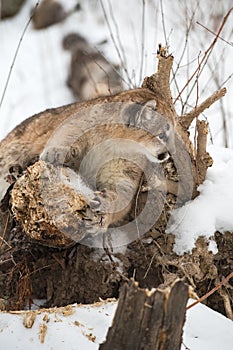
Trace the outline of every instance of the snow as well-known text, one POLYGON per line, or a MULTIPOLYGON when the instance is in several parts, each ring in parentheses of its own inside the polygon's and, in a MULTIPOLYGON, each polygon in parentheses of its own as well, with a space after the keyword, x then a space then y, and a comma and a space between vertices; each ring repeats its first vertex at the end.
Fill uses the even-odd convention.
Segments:
MULTIPOLYGON (((26 312, 20 312, 15 314, 0 312, 0 340, 1 348, 7 350, 25 350, 38 349, 59 350, 68 349, 93 350, 98 349, 100 343, 104 342, 109 327, 111 326, 117 305, 117 301, 112 300, 97 303, 92 305, 72 305, 63 308, 47 309, 40 310, 36 317, 32 328, 26 328, 23 324, 26 312), (40 337, 41 333, 41 325, 45 325, 48 328, 45 334, 44 343, 41 343, 40 337)), ((185 350, 185 346, 192 350, 220 350, 232 350, 233 334, 233 326, 232 321, 203 305, 199 304, 187 311, 187 317, 184 328, 183 340, 184 344, 181 349, 185 350)))
POLYGON ((210 146, 208 151, 214 160, 213 166, 207 170, 207 175, 203 184, 198 187, 200 195, 193 200, 185 204, 184 206, 173 211, 170 226, 167 228, 167 232, 171 232, 175 234, 176 238, 175 249, 176 253, 181 254, 185 252, 190 252, 194 248, 196 239, 200 236, 206 237, 207 241, 210 239, 210 249, 215 253, 217 252, 215 244, 211 239, 216 231, 224 232, 227 231, 233 231, 232 201, 233 195, 233 184, 232 180, 233 166, 233 150, 212 146, 210 146))
POLYGON ((80 176, 70 168, 66 167, 61 170, 61 178, 62 182, 71 188, 76 191, 76 193, 82 194, 85 198, 86 200, 90 199, 89 200, 93 198, 94 194, 93 192, 80 176))
POLYGON ((58 308, 53 312, 49 309, 37 315, 32 328, 26 328, 23 324, 25 313, 16 314, 4 313, 0 313, 0 343, 2 349, 11 350, 16 349, 20 350, 43 349, 55 350, 72 349, 93 350, 98 348, 98 344, 102 343, 113 318, 116 307, 116 302, 111 301, 88 305, 80 305, 68 306, 64 308, 58 308), (40 339, 40 329, 41 325, 45 325, 48 327, 43 344, 40 339))
MULTIPOLYGON (((186 40, 185 34, 187 22, 190 18, 197 2, 192 0, 186 13, 184 9, 186 1, 178 2, 148 0, 145 12, 145 33, 142 32, 142 0, 136 10, 135 0, 119 1, 103 1, 117 45, 121 42, 124 49, 124 56, 120 49, 120 59, 112 41, 99 1, 80 1, 83 10, 75 13, 62 23, 52 26, 45 30, 35 31, 30 24, 22 41, 0 111, 1 124, 0 139, 4 137, 13 127, 28 117, 47 108, 60 106, 75 101, 66 84, 70 54, 62 49, 61 40, 65 34, 76 31, 85 37, 115 63, 126 62, 127 72, 122 72, 127 87, 132 85, 139 86, 143 77, 154 72, 156 63, 156 49, 159 42, 164 42, 164 34, 160 4, 163 3, 167 37, 169 37, 170 52, 174 55, 177 64, 186 40), (114 3, 115 24, 109 5, 114 3), (144 54, 141 56, 142 44, 142 36, 144 36, 144 54), (107 44, 98 44, 108 38, 107 44)), ((210 124, 213 145, 208 148, 214 160, 213 167, 208 169, 206 180, 199 188, 200 196, 183 207, 174 211, 169 229, 176 233, 175 251, 179 254, 189 251, 193 248, 197 237, 203 234, 209 241, 209 248, 215 253, 217 248, 211 238, 216 230, 223 232, 227 230, 233 231, 232 199, 233 195, 233 150, 223 148, 226 139, 232 148, 233 140, 231 135, 233 102, 232 97, 232 80, 228 79, 232 74, 232 47, 220 40, 212 52, 210 60, 199 80, 200 95, 202 100, 210 95, 225 82, 228 93, 221 102, 214 105, 204 113, 210 124), (227 136, 222 127, 226 118, 227 136)), ((21 349, 80 349, 84 350, 98 349, 98 344, 103 341, 110 325, 116 308, 116 302, 112 301, 95 305, 73 306, 73 315, 65 316, 61 311, 51 312, 45 311, 37 316, 32 329, 26 329, 23 325, 23 314, 0 313, 0 346, 6 350, 21 349), (40 342, 39 336, 41 323, 48 327, 44 344, 40 342), (44 314, 48 314, 49 322, 43 321, 44 314), (87 337, 91 334, 96 337, 94 342, 87 337)), ((184 343, 190 350, 231 350, 233 342, 233 326, 230 320, 200 304, 188 311, 184 331, 184 343)), ((181 69, 177 73, 178 86, 182 87, 196 67, 200 50, 202 55, 213 39, 212 35, 196 24, 197 19, 209 28, 216 28, 220 23, 216 15, 225 14, 229 8, 228 2, 214 0, 203 2, 197 9, 185 55, 180 62, 181 69)), ((30 15, 30 11, 38 0, 28 0, 18 16, 0 22, 0 50, 1 54, 0 69, 0 98, 2 96, 16 49, 30 15)), ((232 39, 232 16, 224 28, 222 36, 231 43, 232 39)), ((78 2, 75 0, 62 0, 65 7, 70 10, 78 2)), ((197 93, 195 89, 188 104, 195 105, 197 93)), ((173 84, 173 95, 177 96, 178 92, 173 84)))
MULTIPOLYGON (((198 304, 187 311, 186 318, 187 316, 186 322, 184 328, 184 334, 183 341, 186 346, 191 350, 202 350, 200 349, 209 350, 228 350, 232 349, 233 333, 233 323, 228 319, 222 315, 216 312, 202 304, 198 304)), ((182 350, 186 349, 183 345, 182 350)), ((191 299, 189 303, 192 303, 191 299)))
MULTIPOLYGON (((53 26, 46 30, 36 31, 32 29, 31 23, 23 39, 11 76, 4 100, 0 110, 1 122, 0 139, 17 124, 26 118, 49 107, 54 107, 74 101, 72 95, 65 85, 66 77, 66 70, 69 60, 67 53, 62 54, 62 50, 59 34, 61 30, 60 26, 53 26)), ((0 70, 1 81, 0 86, 0 96, 2 96, 9 71, 12 63, 16 48, 18 44, 29 17, 30 10, 37 1, 28 1, 22 9, 20 15, 0 22, 0 33, 1 37, 0 48, 0 52, 4 54, 4 60, 1 59, 0 70)))

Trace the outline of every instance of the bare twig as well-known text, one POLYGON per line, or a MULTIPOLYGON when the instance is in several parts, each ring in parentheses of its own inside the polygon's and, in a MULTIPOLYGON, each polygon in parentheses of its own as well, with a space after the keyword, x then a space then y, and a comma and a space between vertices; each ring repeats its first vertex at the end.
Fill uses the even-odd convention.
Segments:
MULTIPOLYGON (((203 64, 201 68, 202 69, 198 68, 200 70, 199 74, 199 78, 201 76, 202 72, 203 72, 205 67, 208 62, 210 56, 211 56, 214 46, 214 44, 210 49, 207 55, 206 54, 206 52, 204 52, 203 58, 203 64), (206 55, 206 60, 204 57, 206 55)), ((186 100, 184 104, 185 105, 186 105, 189 98, 194 89, 196 84, 196 79, 193 85, 190 89, 188 94, 187 95, 186 100)), ((202 65, 202 62, 201 63, 202 65)))
POLYGON ((114 15, 114 12, 110 0, 108 0, 109 10, 113 23, 115 27, 117 40, 118 40, 119 47, 121 50, 123 61, 124 66, 127 67, 127 62, 124 47, 123 47, 119 32, 119 27, 114 15))
POLYGON ((185 348, 185 350, 189 350, 191 349, 187 347, 184 343, 183 341, 182 344, 185 348))
POLYGON ((141 39, 141 62, 140 69, 139 80, 139 84, 141 83, 142 79, 144 63, 144 51, 145 33, 145 0, 142 0, 142 18, 141 39))
POLYGON ((116 41, 114 37, 110 23, 108 19, 108 17, 102 0, 99 0, 101 5, 101 6, 104 16, 109 32, 113 43, 115 48, 122 67, 131 86, 133 86, 133 84, 128 72, 127 68, 124 64, 124 62, 121 54, 116 41))
MULTIPOLYGON (((109 73, 105 70, 101 64, 99 64, 97 60, 94 60, 95 64, 102 70, 106 77, 108 82, 108 90, 109 94, 111 94, 111 90, 110 81, 109 73)), ((92 82, 94 82, 94 87, 97 94, 101 93, 98 90, 97 82, 94 81, 93 75, 91 71, 90 70, 86 64, 85 67, 89 75, 92 82)))
MULTIPOLYGON (((96 82, 94 79, 93 75, 87 64, 84 62, 82 62, 83 66, 86 71, 88 76, 89 76, 89 78, 95 90, 95 92, 98 96, 98 90, 96 82)), ((96 60, 95 63, 97 64, 96 60)))
MULTIPOLYGON (((131 86, 128 81, 125 80, 116 68, 113 63, 110 62, 104 53, 100 50, 99 49, 97 46, 94 46, 94 49, 101 55, 102 55, 109 64, 110 66, 113 70, 126 85, 130 88, 131 86)), ((87 51, 83 51, 84 53, 89 54, 87 51)), ((96 60, 93 61, 96 62, 96 60)))
POLYGON ((147 276, 152 266, 152 264, 156 255, 157 255, 157 250, 153 255, 151 259, 147 269, 143 277, 144 280, 147 276))
POLYGON ((199 95, 199 82, 200 66, 200 54, 199 52, 198 59, 198 66, 199 68, 196 75, 196 87, 197 85, 196 100, 195 107, 196 109, 198 105, 199 95))
POLYGON ((217 101, 225 95, 227 90, 225 88, 218 90, 212 95, 199 105, 190 112, 182 116, 182 118, 180 118, 180 122, 183 127, 187 129, 188 129, 194 119, 199 115, 205 110, 210 107, 213 103, 217 101))
POLYGON ((233 320, 233 313, 231 303, 231 297, 229 295, 227 290, 224 289, 226 288, 222 288, 218 290, 218 291, 221 296, 223 300, 224 305, 227 317, 232 320, 233 320))
MULTIPOLYGON (((194 136, 194 157, 195 161, 197 161, 197 119, 196 122, 194 136)), ((200 70, 198 70, 196 76, 196 87, 197 85, 196 99, 195 108, 193 109, 196 109, 198 105, 199 93, 199 78, 200 70)), ((196 177, 199 184, 199 173, 198 169, 197 162, 196 163, 196 177)), ((199 56, 198 59, 198 67, 200 68, 199 60, 199 56)), ((199 116, 196 116, 196 120, 198 117, 199 116)))
POLYGON ((140 238, 141 238, 140 236, 140 232, 138 222, 137 216, 138 202, 139 196, 142 186, 144 178, 144 176, 142 175, 139 182, 138 189, 136 194, 135 203, 134 213, 136 226, 137 234, 139 240, 141 245, 144 250, 145 253, 146 251, 146 250, 140 238))
POLYGON ((2 248, 3 244, 5 244, 9 247, 7 248, 11 248, 11 247, 5 239, 8 226, 10 218, 10 213, 8 210, 8 212, 5 225, 3 234, 4 235, 0 236, 1 243, 0 241, 0 249, 2 248))
POLYGON ((229 281, 233 276, 233 272, 231 272, 227 277, 222 280, 222 282, 221 282, 215 287, 199 299, 193 303, 186 307, 186 310, 188 310, 199 303, 203 302, 205 300, 211 295, 219 289, 229 281))
POLYGON ((225 80, 221 83, 220 88, 226 84, 231 78, 232 80, 233 74, 232 72, 225 80))
POLYGON ((13 68, 15 64, 23 39, 32 19, 37 8, 40 2, 41 1, 38 1, 35 6, 33 11, 28 21, 25 26, 20 38, 14 55, 10 68, 7 78, 4 88, 2 96, 0 102, 0 111, 1 109, 9 83, 13 68))
POLYGON ((174 105, 183 92, 192 80, 196 75, 200 68, 204 62, 204 61, 208 59, 209 54, 212 50, 215 45, 222 30, 229 16, 233 9, 233 6, 227 13, 224 17, 222 22, 216 35, 213 41, 209 47, 205 52, 201 60, 200 61, 198 66, 185 85, 181 90, 174 102, 174 105))
POLYGON ((160 0, 160 6, 162 18, 162 24, 164 36, 166 49, 168 46, 168 42, 166 30, 164 15, 163 6, 163 0, 160 0))
POLYGON ((206 80, 204 86, 203 84, 202 89, 200 95, 202 96, 204 93, 206 91, 213 80, 216 84, 217 89, 219 89, 225 85, 220 84, 219 77, 219 75, 223 76, 223 74, 219 73, 219 71, 216 72, 216 67, 222 67, 223 69, 223 63, 225 59, 226 54, 225 50, 225 47, 224 47, 220 55, 218 55, 218 57, 217 61, 215 56, 212 57, 212 66, 209 60, 207 63, 207 65, 211 73, 210 77, 206 80))
POLYGON ((190 19, 189 25, 187 27, 185 37, 185 41, 184 46, 182 51, 178 62, 176 68, 173 73, 173 78, 172 76, 171 82, 171 84, 173 80, 174 80, 177 73, 177 72, 181 66, 181 63, 184 56, 185 52, 187 48, 189 36, 192 26, 194 17, 197 9, 199 5, 199 1, 198 1, 190 19))
MULTIPOLYGON (((220 100, 220 107, 222 118, 223 127, 224 139, 224 145, 227 149, 229 146, 229 140, 230 140, 229 136, 229 131, 227 127, 227 119, 226 112, 224 108, 223 100, 221 98, 220 100)), ((215 82, 217 89, 220 89, 222 85, 220 82, 220 79, 218 75, 216 74, 215 67, 218 66, 219 62, 224 62, 225 54, 225 50, 223 50, 221 55, 218 60, 218 62, 213 62, 213 68, 208 62, 208 67, 210 70, 212 74, 212 80, 215 82)), ((205 86, 202 91, 203 92, 205 88, 205 86)))
MULTIPOLYGON (((199 22, 197 21, 196 23, 202 27, 215 36, 216 36, 216 33, 215 33, 211 30, 199 22)), ((218 38, 227 44, 231 46, 233 46, 233 43, 226 40, 220 36, 218 36, 218 38)))

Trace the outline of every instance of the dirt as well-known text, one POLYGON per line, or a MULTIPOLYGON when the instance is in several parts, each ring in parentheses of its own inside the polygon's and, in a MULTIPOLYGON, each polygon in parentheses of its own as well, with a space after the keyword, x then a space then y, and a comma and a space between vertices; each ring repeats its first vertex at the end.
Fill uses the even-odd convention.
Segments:
MULTIPOLYGON (((146 288, 152 288, 156 287, 165 288, 178 278, 180 278, 192 286, 199 297, 205 294, 220 283, 233 269, 233 260, 232 256, 233 240, 232 233, 228 232, 224 234, 216 232, 215 237, 219 251, 216 255, 208 251, 208 245, 204 238, 199 238, 192 253, 179 256, 173 252, 174 236, 161 233, 161 221, 160 228, 155 228, 141 239, 130 244, 124 253, 113 253, 108 250, 90 248, 81 244, 77 244, 66 249, 58 249, 46 247, 30 241, 28 237, 22 232, 21 228, 11 221, 11 232, 7 238, 9 246, 3 244, 1 248, 0 283, 1 297, 4 301, 4 308, 8 310, 16 310, 23 309, 26 304, 31 304, 34 299, 46 299, 45 307, 62 306, 71 303, 92 303, 99 300, 113 297, 117 298, 120 286, 131 277, 138 281, 140 286, 146 288)), ((227 283, 203 302, 215 310, 225 315, 230 316, 229 306, 233 297, 233 289, 232 280, 227 283)))

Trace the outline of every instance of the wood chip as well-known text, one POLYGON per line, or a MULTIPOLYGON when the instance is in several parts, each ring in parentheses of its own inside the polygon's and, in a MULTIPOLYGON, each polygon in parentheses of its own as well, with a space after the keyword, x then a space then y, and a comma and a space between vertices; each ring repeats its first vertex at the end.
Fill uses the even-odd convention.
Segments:
POLYGON ((33 325, 36 318, 36 312, 32 311, 28 311, 30 312, 25 313, 23 320, 23 325, 27 328, 32 328, 33 325))
POLYGON ((47 329, 48 327, 44 324, 40 324, 40 332, 39 336, 41 344, 42 343, 44 343, 46 334, 47 333, 47 329))

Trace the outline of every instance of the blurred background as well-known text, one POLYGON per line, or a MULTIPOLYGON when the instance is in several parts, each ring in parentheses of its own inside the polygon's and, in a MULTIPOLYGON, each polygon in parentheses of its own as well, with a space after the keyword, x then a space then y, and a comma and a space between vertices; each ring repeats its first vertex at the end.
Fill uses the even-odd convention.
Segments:
MULTIPOLYGON (((15 126, 28 117, 45 109, 116 92, 127 89, 141 86, 144 77, 155 72, 157 61, 156 56, 158 45, 167 46, 169 54, 174 55, 174 64, 171 79, 171 85, 177 111, 180 114, 185 113, 208 97, 216 90, 225 86, 228 90, 227 95, 214 105, 201 116, 209 121, 209 144, 233 148, 233 68, 232 64, 233 56, 233 11, 225 21, 224 18, 230 9, 230 1, 224 0, 189 1, 183 0, 118 0, 43 0, 39 2, 34 0, 0 0, 1 19, 0 24, 0 140, 15 126), (223 28, 215 45, 211 47, 221 24, 223 28), (191 81, 188 80, 199 66, 199 70, 191 81), (207 51, 206 58, 200 67, 200 63, 207 51), (184 91, 179 95, 186 84, 184 91)), ((195 127, 195 122, 191 127, 191 132, 195 127)))

